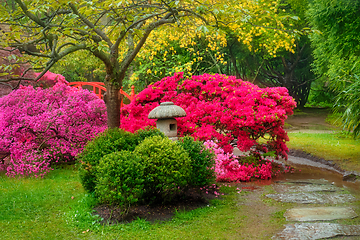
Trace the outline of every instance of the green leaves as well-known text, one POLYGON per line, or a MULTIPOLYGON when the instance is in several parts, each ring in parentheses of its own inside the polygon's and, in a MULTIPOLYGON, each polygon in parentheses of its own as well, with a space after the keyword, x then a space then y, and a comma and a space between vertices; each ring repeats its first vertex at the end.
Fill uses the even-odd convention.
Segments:
POLYGON ((172 141, 170 139, 159 136, 154 136, 146 139, 136 147, 134 153, 141 158, 141 162, 144 166, 144 177, 149 178, 144 183, 144 187, 145 191, 143 197, 146 202, 154 203, 159 201, 161 202, 170 200, 175 195, 173 194, 181 191, 178 189, 187 186, 191 171, 191 161, 187 153, 183 148, 172 141))
POLYGON ((200 32, 199 31, 205 34, 209 32, 209 30, 206 26, 202 25, 200 26, 196 29, 196 32, 200 32))
POLYGON ((95 194, 101 203, 115 204, 127 208, 131 205, 135 204, 141 196, 144 190, 144 177, 143 179, 144 171, 144 167, 141 163, 140 158, 132 152, 126 151, 121 151, 117 152, 114 152, 104 156, 100 161, 96 173, 96 181, 95 194))
POLYGON ((344 128, 354 133, 354 136, 359 136, 359 126, 360 120, 358 111, 359 107, 358 102, 360 98, 359 92, 360 88, 359 82, 360 70, 358 66, 360 62, 360 47, 359 43, 360 35, 360 20, 359 16, 360 1, 350 1, 342 0, 338 1, 324 0, 315 0, 311 2, 308 18, 312 26, 316 31, 311 35, 311 39, 314 50, 315 63, 314 61, 315 71, 320 75, 324 75, 330 83, 330 87, 334 90, 337 95, 336 105, 337 111, 341 108, 345 108, 342 118, 344 128))

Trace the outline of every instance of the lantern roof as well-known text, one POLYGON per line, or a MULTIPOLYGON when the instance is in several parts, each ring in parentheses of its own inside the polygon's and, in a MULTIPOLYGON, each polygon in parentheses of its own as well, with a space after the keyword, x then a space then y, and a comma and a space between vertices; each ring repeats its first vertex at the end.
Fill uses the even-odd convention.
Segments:
POLYGON ((151 119, 164 119, 168 118, 185 117, 186 115, 186 113, 184 109, 179 106, 173 104, 175 103, 171 102, 164 102, 159 104, 161 105, 155 108, 149 113, 148 118, 151 119))

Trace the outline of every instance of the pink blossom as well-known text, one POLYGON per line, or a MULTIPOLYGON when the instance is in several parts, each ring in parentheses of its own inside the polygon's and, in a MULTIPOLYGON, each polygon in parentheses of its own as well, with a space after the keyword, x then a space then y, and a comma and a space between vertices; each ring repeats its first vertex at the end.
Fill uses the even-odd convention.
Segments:
POLYGON ((86 143, 90 140, 98 133, 106 129, 106 114, 104 102, 95 95, 87 90, 79 89, 70 87, 63 83, 57 83, 52 87, 47 89, 28 87, 22 87, 6 96, 0 98, 0 152, 5 152, 9 154, 4 163, 0 165, 0 169, 6 169, 8 176, 27 175, 42 176, 52 169, 50 166, 60 161, 74 161, 76 156, 82 149, 86 143))
POLYGON ((291 115, 296 104, 293 98, 289 96, 286 88, 261 88, 251 83, 237 79, 233 76, 204 74, 199 76, 193 76, 189 79, 182 80, 182 73, 177 73, 173 76, 167 77, 149 86, 137 95, 135 101, 123 108, 121 114, 121 128, 133 132, 148 125, 155 126, 155 120, 147 118, 149 112, 162 102, 171 101, 180 106, 186 111, 187 117, 178 118, 178 131, 180 136, 190 135, 199 140, 216 140, 225 152, 232 152, 231 142, 234 138, 238 139, 238 148, 243 151, 248 151, 253 145, 258 145, 257 140, 266 134, 270 135, 266 146, 261 149, 267 151, 276 151, 277 155, 287 157, 287 148, 285 142, 289 140, 287 134, 283 128, 287 115, 291 115))

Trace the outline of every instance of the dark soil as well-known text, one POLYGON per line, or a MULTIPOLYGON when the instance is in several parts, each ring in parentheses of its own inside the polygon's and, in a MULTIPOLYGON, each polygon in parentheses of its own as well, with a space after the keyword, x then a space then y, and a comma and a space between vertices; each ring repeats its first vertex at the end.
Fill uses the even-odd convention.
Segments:
POLYGON ((95 208, 94 214, 99 215, 103 219, 102 222, 104 224, 110 224, 125 223, 130 222, 139 218, 144 219, 152 223, 156 222, 160 222, 164 221, 171 220, 174 216, 176 212, 185 211, 190 211, 199 208, 207 206, 209 204, 209 200, 217 198, 213 191, 218 191, 218 186, 211 186, 204 189, 199 189, 193 188, 174 198, 172 202, 167 204, 143 205, 134 206, 130 208, 127 215, 125 217, 122 213, 122 209, 117 206, 102 205, 95 208))

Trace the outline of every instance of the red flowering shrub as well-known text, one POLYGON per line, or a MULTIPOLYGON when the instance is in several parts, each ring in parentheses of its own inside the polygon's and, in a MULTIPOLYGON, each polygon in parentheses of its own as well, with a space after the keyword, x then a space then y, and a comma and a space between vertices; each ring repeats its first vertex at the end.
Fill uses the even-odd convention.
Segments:
POLYGON ((104 102, 95 95, 89 91, 70 87, 63 83, 59 83, 52 87, 45 89, 37 88, 35 89, 31 86, 21 88, 12 92, 8 95, 0 98, 0 156, 2 153, 2 158, 0 158, 0 168, 7 169, 7 174, 12 176, 19 175, 30 175, 41 176, 50 170, 50 165, 62 161, 75 161, 74 157, 81 151, 85 144, 97 134, 106 128, 106 114, 104 102))
POLYGON ((186 111, 187 117, 178 118, 178 131, 180 136, 191 135, 196 139, 203 140, 217 139, 219 145, 227 152, 233 151, 230 143, 234 138, 238 139, 238 148, 243 151, 249 150, 252 146, 257 145, 257 140, 265 135, 269 138, 267 142, 267 148, 261 147, 265 150, 275 150, 277 154, 286 157, 288 149, 285 142, 289 140, 287 134, 283 128, 287 115, 291 115, 296 104, 293 98, 289 96, 286 88, 261 88, 251 83, 237 79, 233 76, 204 74, 199 76, 194 76, 190 79, 182 80, 182 73, 178 73, 173 76, 165 78, 148 87, 137 95, 134 101, 122 109, 121 128, 132 132, 149 125, 155 126, 155 120, 147 118, 149 112, 163 102, 171 101, 180 106, 186 111))

